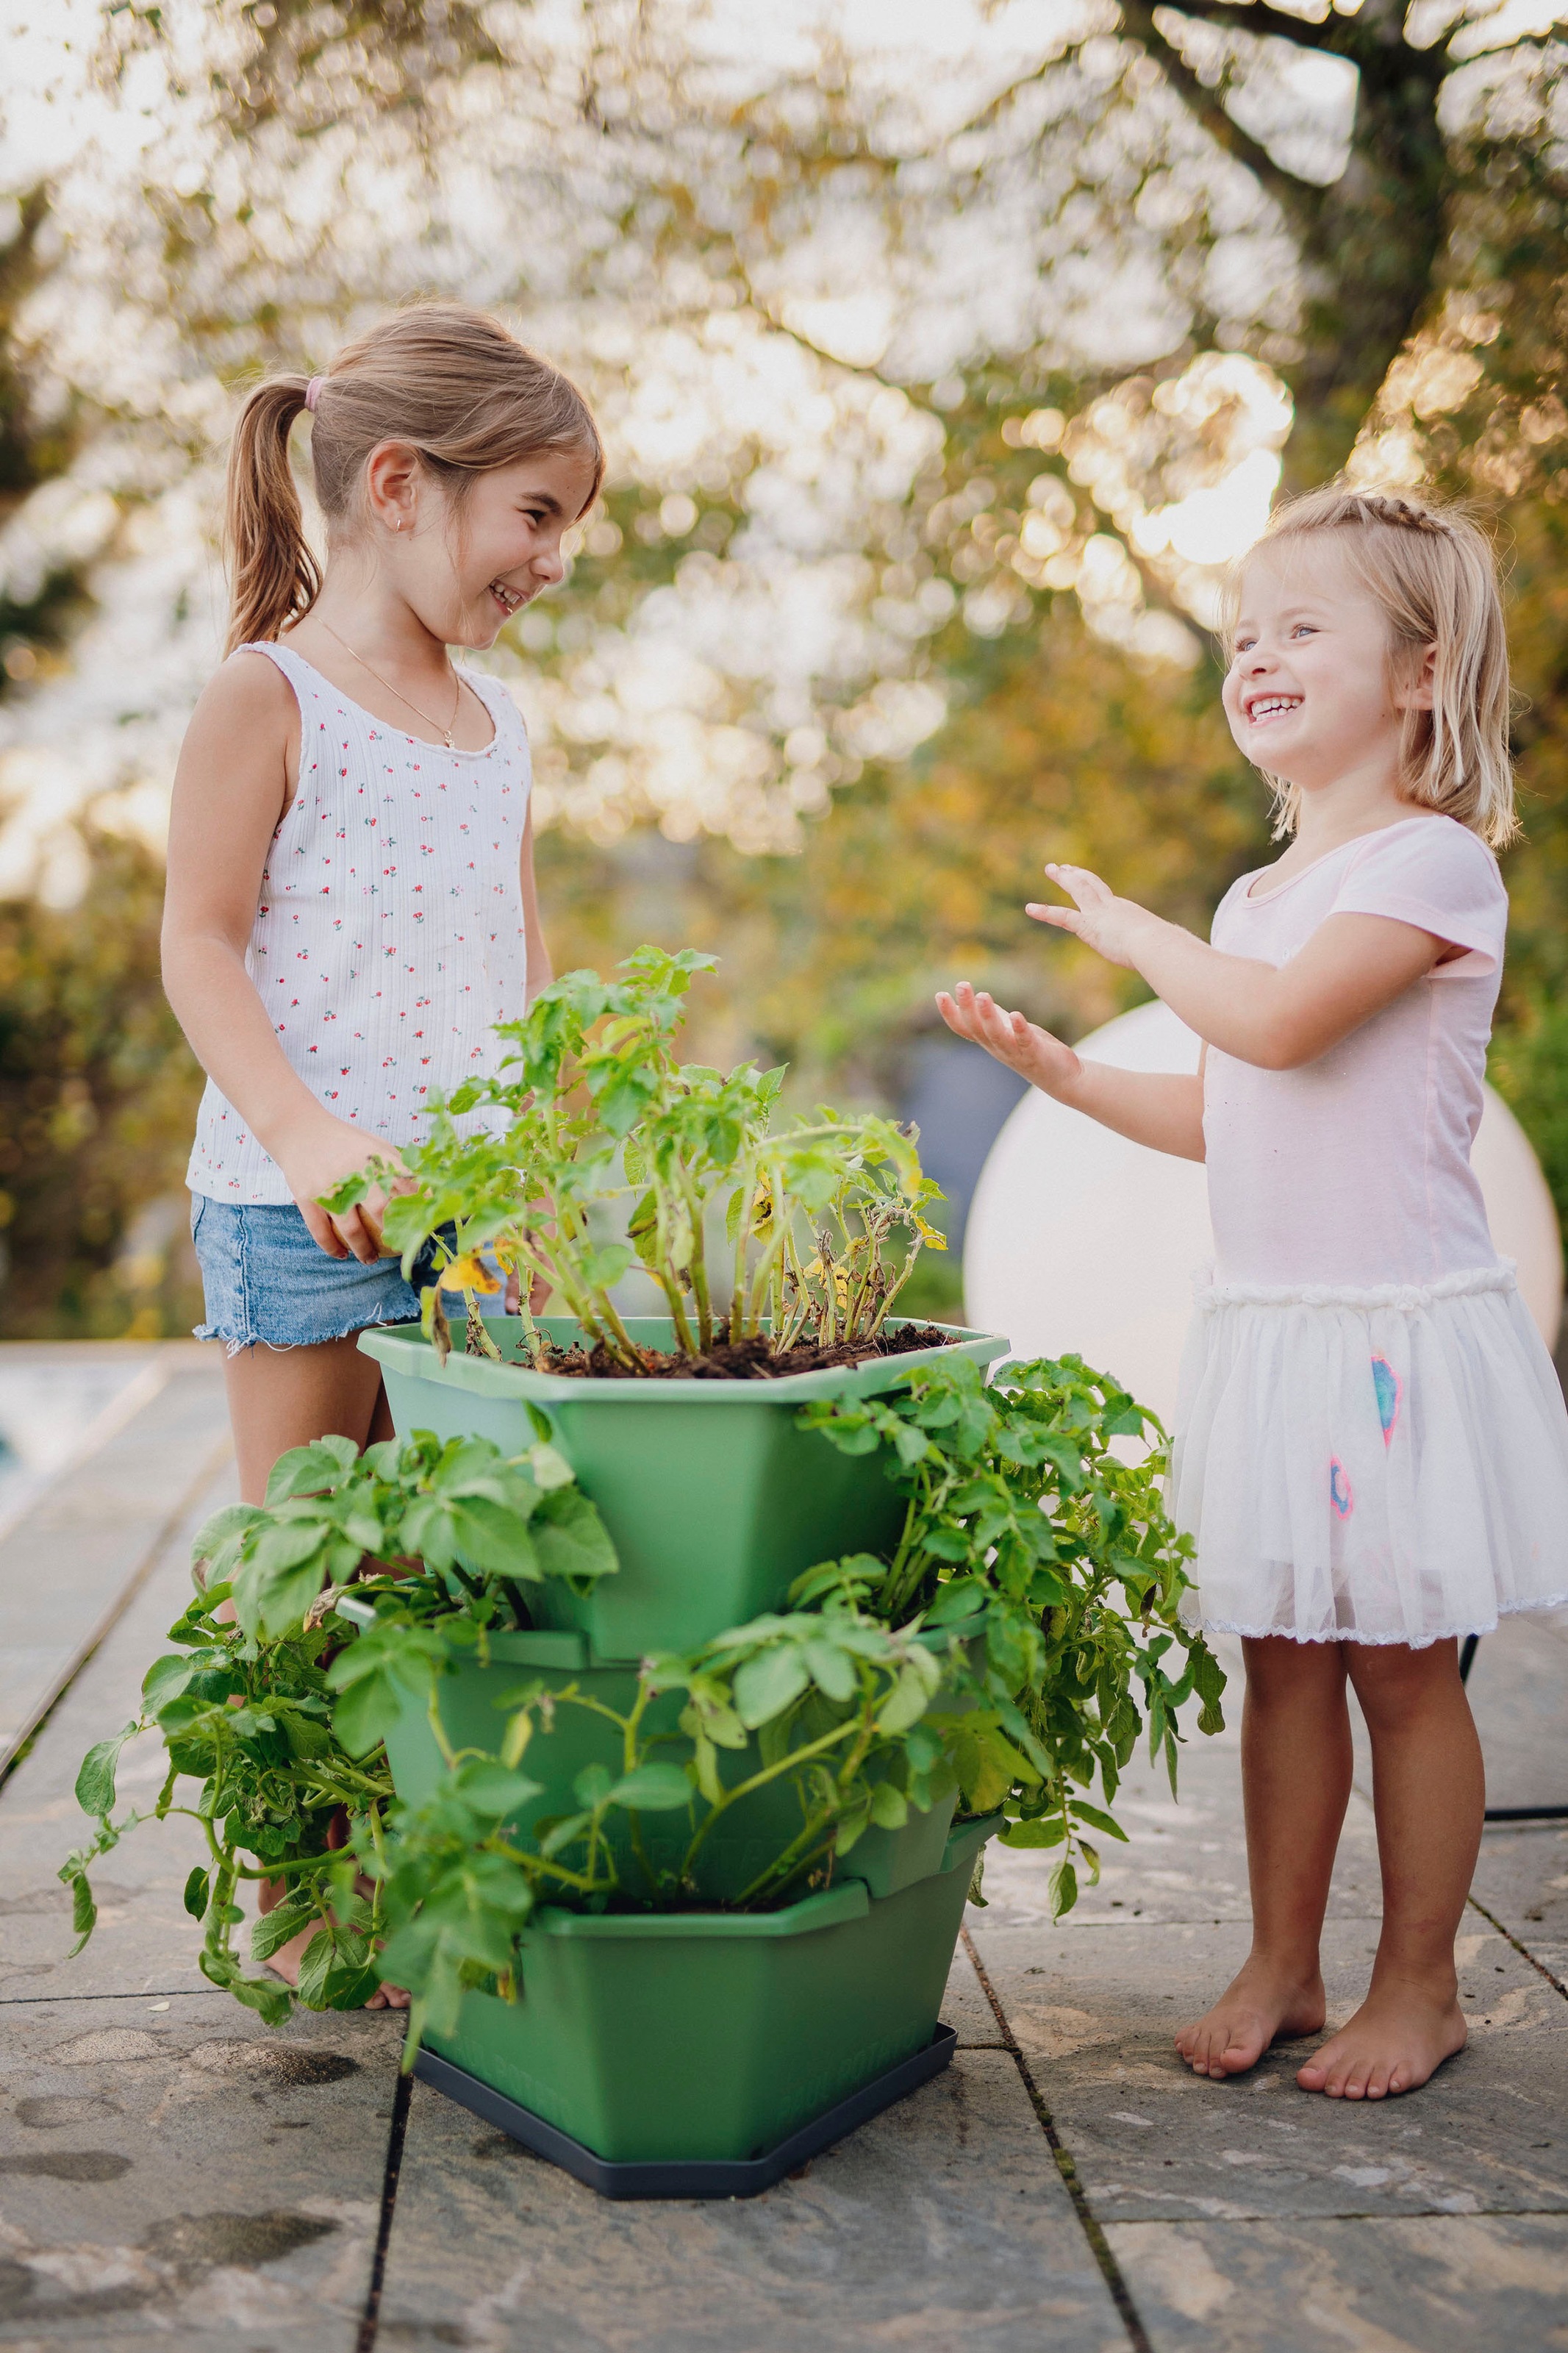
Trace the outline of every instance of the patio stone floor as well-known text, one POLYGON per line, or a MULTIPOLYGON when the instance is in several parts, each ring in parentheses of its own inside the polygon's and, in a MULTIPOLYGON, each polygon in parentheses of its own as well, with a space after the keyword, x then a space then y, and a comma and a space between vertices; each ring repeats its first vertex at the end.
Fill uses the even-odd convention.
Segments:
MULTIPOLYGON (((73 1461, 0 1535, 0 1750, 18 1757, 0 1791, 0 2346, 243 2353, 835 2353, 852 2348, 994 2353, 1449 2353, 1568 2348, 1568 1823, 1489 1828, 1459 1950, 1472 2042, 1423 2094, 1377 2107, 1339 2105, 1295 2090, 1296 2049, 1224 2086, 1194 2082, 1171 2051, 1173 2024, 1218 1987, 1245 1947, 1247 1921, 1236 1731, 1184 1749, 1181 1802, 1141 1767, 1120 1809, 1132 1835, 1067 1922, 1048 1918, 1043 1858, 989 1850, 985 1909, 970 1910, 945 2011, 961 2042, 949 2072, 755 2201, 609 2205, 422 2084, 398 2085, 399 2023, 384 2015, 302 2017, 279 2035, 203 1984, 179 1892, 196 1852, 186 1824, 141 1831, 100 1867, 99 1932, 76 1960, 57 1865, 83 1831, 71 1787, 84 1748, 134 1714, 141 1675, 186 1596, 189 1533, 232 1492, 220 1370, 211 1352, 174 1344, 93 1355, 121 1372, 73 1461)), ((1482 1645, 1471 1683, 1496 1805, 1568 1802, 1568 1620, 1517 1620, 1482 1645)), ((1363 1772, 1342 1852, 1327 1941, 1332 2024, 1354 2005, 1376 1937, 1379 1883, 1363 1772)), ((159 1772, 151 1746, 125 1752, 121 1795, 153 1794, 159 1772)), ((5 1375, 62 1354, 0 1349, 5 1375)))

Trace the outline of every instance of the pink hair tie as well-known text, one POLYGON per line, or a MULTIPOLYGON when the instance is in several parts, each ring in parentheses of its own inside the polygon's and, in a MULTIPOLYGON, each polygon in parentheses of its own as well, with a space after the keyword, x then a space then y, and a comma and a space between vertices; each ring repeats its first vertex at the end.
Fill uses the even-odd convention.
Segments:
POLYGON ((310 378, 304 396, 306 409, 312 413, 316 410, 320 390, 326 378, 321 375, 315 375, 310 378))

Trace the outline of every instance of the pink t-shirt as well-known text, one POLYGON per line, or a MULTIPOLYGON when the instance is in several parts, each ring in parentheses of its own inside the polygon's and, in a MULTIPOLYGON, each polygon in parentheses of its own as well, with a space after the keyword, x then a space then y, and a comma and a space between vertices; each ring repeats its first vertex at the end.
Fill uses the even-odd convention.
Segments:
POLYGON ((1218 1283, 1415 1285, 1499 1262, 1468 1155, 1483 1105, 1485 1059, 1500 974, 1509 904, 1494 855, 1472 831, 1443 815, 1420 815, 1347 842, 1257 899, 1247 894, 1259 874, 1240 877, 1216 910, 1210 939, 1223 954, 1282 966, 1332 913, 1385 916, 1426 930, 1467 951, 1434 969, 1315 1061, 1286 1071, 1265 1070, 1208 1049, 1204 1123, 1218 1283))

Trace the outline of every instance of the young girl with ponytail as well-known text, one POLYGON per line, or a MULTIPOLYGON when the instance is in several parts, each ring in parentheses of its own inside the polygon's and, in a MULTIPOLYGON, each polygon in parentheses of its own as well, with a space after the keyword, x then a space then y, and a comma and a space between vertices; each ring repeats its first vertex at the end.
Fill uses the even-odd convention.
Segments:
POLYGON ((177 766, 171 825, 163 966, 170 1002, 208 1076, 188 1174, 207 1313, 198 1336, 222 1338, 243 1497, 258 1502, 280 1452, 330 1432, 363 1443, 390 1433, 377 1366, 355 1346, 362 1328, 416 1318, 417 1297, 381 1247, 380 1198, 336 1217, 318 1198, 345 1175, 416 1137, 421 1106, 487 1065, 496 1022, 517 1018, 550 974, 533 885, 528 739, 511 697, 493 678, 453 664, 448 647, 489 648, 511 615, 563 576, 562 535, 595 498, 605 459, 591 412, 573 384, 487 315, 453 305, 422 305, 398 313, 342 350, 323 375, 265 381, 245 403, 230 457, 226 526, 235 596, 226 660, 200 698, 177 766), (305 412, 328 554, 323 571, 307 545, 288 453, 291 425, 305 412))

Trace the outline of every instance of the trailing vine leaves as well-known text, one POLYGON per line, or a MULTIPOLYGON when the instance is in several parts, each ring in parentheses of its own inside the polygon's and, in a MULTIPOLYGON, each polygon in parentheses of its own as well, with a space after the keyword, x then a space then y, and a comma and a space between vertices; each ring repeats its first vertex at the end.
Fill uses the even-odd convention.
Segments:
MULTIPOLYGON (((764 1616, 691 1654, 645 1660, 624 1712, 572 1679, 532 1677, 497 1699, 505 1715, 494 1749, 451 1748, 432 1709, 447 1767, 426 1804, 398 1809, 384 1839, 358 1836, 359 1861, 375 1882, 390 1935, 378 1964, 384 1978, 411 1989, 408 2063, 426 2029, 450 2033, 465 1989, 516 1992, 520 1936, 539 1903, 660 1912, 699 1905, 703 1852, 738 1808, 775 1784, 787 1784, 797 1800, 773 1852, 729 1902, 737 1909, 772 1908, 821 1883, 871 1825, 895 1829, 954 1788, 941 1738, 923 1723, 953 1665, 952 1639, 889 1629, 836 1593, 816 1611, 764 1616), (574 1776, 568 1810, 518 1829, 516 1816, 542 1788, 528 1772, 531 1745, 576 1711, 600 1726, 606 1754, 574 1776), (654 1704, 670 1694, 683 1700, 677 1734, 654 1704)), ((397 1623, 398 1595, 384 1593, 374 1633, 389 1657, 422 1630, 397 1623)))
POLYGON ((546 1437, 510 1460, 485 1441, 416 1434, 366 1451, 330 1439, 281 1459, 263 1505, 221 1512, 196 1538, 197 1592, 146 1678, 142 1715, 88 1753, 77 1788, 97 1835, 64 1865, 81 1942, 94 1926, 89 1867, 147 1815, 115 1817, 117 1757, 127 1739, 155 1730, 169 1767, 151 1819, 183 1813, 201 1824, 208 1860, 189 1874, 184 1902, 203 1927, 202 1971, 273 2023, 287 2018, 292 1997, 279 1981, 247 1972, 235 1944, 247 1884, 282 1880, 285 1900, 251 1932, 253 1964, 309 1930, 297 1998, 312 2008, 357 2007, 380 1980, 406 1984, 416 1996, 410 2039, 447 2029, 468 1986, 515 1992, 521 1937, 538 1903, 668 1910, 700 1902, 703 1852, 748 1798, 782 1785, 794 1794, 789 1823, 731 1902, 765 1909, 825 1881, 872 1828, 893 1830, 956 1789, 969 1813, 1004 1812, 1006 1843, 1061 1850, 1049 1878, 1053 1906, 1064 1912, 1100 1869, 1095 1838, 1123 1835, 1108 1810, 1141 1730, 1175 1778, 1179 1710, 1195 1695, 1202 1731, 1218 1730, 1224 1674, 1178 1614, 1190 1548, 1163 1514, 1158 1450, 1130 1464, 1114 1449, 1159 1429, 1117 1385, 1072 1358, 1006 1366, 990 1388, 963 1358, 912 1371, 893 1392, 807 1407, 803 1419, 847 1453, 881 1452, 907 1508, 892 1556, 856 1555, 806 1570, 780 1610, 723 1635, 689 1656, 645 1660, 624 1714, 572 1677, 534 1675, 508 1690, 493 1747, 452 1751, 433 1703, 438 1678, 466 1653, 486 1660, 493 1635, 528 1626, 527 1591, 547 1576, 585 1587, 616 1565, 598 1515, 546 1437), (573 1709, 608 1727, 605 1756, 578 1773, 563 1810, 517 1824, 543 1786, 529 1770, 531 1746, 573 1709), (412 1694, 426 1706, 446 1770, 426 1805, 395 1805, 380 1737, 412 1694))
POLYGON ((895 1556, 867 1590, 879 1617, 942 1626, 985 1612, 984 1701, 947 1730, 948 1746, 968 1807, 1007 1811, 1003 1844, 1063 1850, 1051 1875, 1051 1903, 1058 1914, 1077 1902, 1080 1867, 1097 1882, 1100 1865, 1094 1837, 1125 1838, 1112 1815, 1089 1800, 1097 1778, 1108 1807, 1143 1728, 1175 1791, 1180 1708, 1195 1696, 1200 1732, 1219 1731, 1225 1675, 1206 1644, 1178 1615, 1192 1546, 1169 1522, 1159 1488, 1166 1462, 1159 1423, 1114 1382, 1072 1356, 1003 1366, 989 1384, 963 1358, 910 1373, 893 1393, 808 1405, 800 1419, 847 1453, 887 1447, 889 1475, 909 1501, 895 1556), (1156 1441, 1139 1461, 1121 1461, 1115 1440, 1156 1441))
POLYGON ((250 1958, 263 1963, 302 1930, 315 1930, 300 1968, 299 1999, 312 2009, 361 2007, 379 1983, 371 1953, 384 1926, 374 1878, 366 1899, 353 1841, 377 1852, 393 1788, 380 1742, 391 1677, 423 1690, 447 1647, 431 1630, 441 1620, 460 1624, 473 1640, 527 1622, 521 1591, 549 1575, 583 1586, 618 1566, 606 1531, 559 1453, 543 1440, 514 1460, 483 1439, 443 1441, 422 1431, 357 1452, 348 1440, 331 1437, 281 1457, 262 1506, 230 1506, 205 1525, 193 1546, 197 1594, 168 1636, 176 1648, 147 1671, 141 1716, 87 1754, 75 1786, 79 1803, 99 1824, 93 1841, 64 1864, 79 1950, 96 1924, 90 1867, 142 1820, 183 1814, 201 1825, 210 1860, 186 1881, 185 1909, 203 1923, 202 1973, 275 2024, 289 2017, 291 1998, 280 1980, 247 1975, 235 1944, 246 1886, 283 1881, 284 1900, 253 1926, 250 1958), (117 1757, 127 1740, 153 1730, 163 1739, 169 1770, 153 1809, 115 1819, 117 1757), (401 1625, 395 1652, 336 1613, 336 1602, 351 1584, 362 1594, 395 1591, 401 1625), (182 1784, 195 1782, 194 1799, 177 1802, 182 1784))

